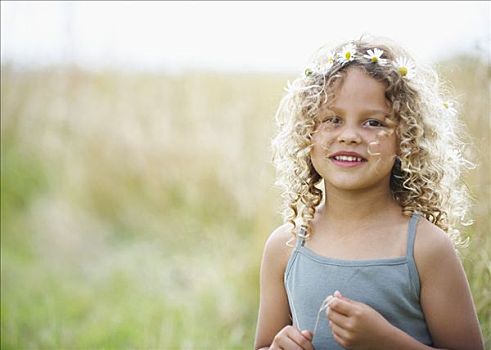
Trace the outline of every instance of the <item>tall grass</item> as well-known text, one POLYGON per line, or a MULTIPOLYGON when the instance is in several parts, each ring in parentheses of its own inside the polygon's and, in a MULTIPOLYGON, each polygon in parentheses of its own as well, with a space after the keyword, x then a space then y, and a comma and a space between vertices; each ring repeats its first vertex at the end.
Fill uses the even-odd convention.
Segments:
MULTIPOLYGON (((281 220, 278 214, 279 194, 273 186, 274 172, 270 162, 269 141, 273 132, 273 116, 288 77, 250 74, 219 74, 196 72, 177 76, 139 73, 95 72, 56 68, 39 71, 20 71, 5 65, 2 69, 1 96, 2 131, 1 225, 2 281, 1 312, 1 349, 36 348, 84 348, 239 349, 252 347, 258 304, 258 273, 264 239, 281 220)), ((489 182, 490 177, 489 141, 488 67, 471 58, 458 58, 441 64, 442 74, 452 80, 465 105, 464 115, 478 146, 480 169, 469 176, 469 185, 476 198, 476 225, 471 229, 471 246, 462 252, 483 331, 489 342, 491 334, 491 290, 489 182)))

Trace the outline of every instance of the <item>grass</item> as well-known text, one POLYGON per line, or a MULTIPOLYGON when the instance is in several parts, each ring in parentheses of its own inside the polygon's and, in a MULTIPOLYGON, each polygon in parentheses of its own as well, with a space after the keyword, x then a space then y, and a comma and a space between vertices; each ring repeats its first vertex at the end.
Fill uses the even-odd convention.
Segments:
MULTIPOLYGON (((143 73, 93 72, 56 68, 39 71, 19 71, 11 67, 2 67, 1 106, 2 119, 1 238, 2 245, 1 348, 88 349, 158 348, 163 349, 243 349, 252 347, 258 304, 258 275, 263 243, 270 231, 281 222, 278 215, 279 193, 273 188, 274 172, 270 163, 269 142, 273 132, 273 116, 288 77, 197 72, 176 76, 143 73)), ((490 167, 489 156, 480 151, 480 170, 468 175, 468 184, 475 197, 476 223, 470 231, 471 243, 462 253, 483 331, 489 344, 491 334, 491 264, 489 191, 490 167)), ((489 85, 488 67, 468 57, 442 63, 439 69, 453 83, 465 106, 464 116, 479 151, 489 148, 489 104, 486 93, 489 85)))

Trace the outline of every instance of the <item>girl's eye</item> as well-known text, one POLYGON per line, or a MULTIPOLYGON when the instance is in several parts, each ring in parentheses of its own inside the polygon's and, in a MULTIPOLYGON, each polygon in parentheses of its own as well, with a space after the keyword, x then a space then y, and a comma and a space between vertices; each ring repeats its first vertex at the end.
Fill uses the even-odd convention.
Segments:
POLYGON ((328 123, 326 124, 336 125, 340 123, 341 121, 341 119, 340 118, 336 116, 331 116, 333 117, 328 117, 322 120, 322 123, 328 123))
POLYGON ((365 125, 372 127, 384 127, 385 125, 384 123, 376 119, 370 119, 365 122, 365 125))

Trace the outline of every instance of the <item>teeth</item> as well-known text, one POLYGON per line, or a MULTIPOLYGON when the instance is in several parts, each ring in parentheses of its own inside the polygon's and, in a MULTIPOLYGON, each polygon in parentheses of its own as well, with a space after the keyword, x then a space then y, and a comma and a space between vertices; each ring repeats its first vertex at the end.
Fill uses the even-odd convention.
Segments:
POLYGON ((342 156, 335 156, 334 159, 340 161, 355 162, 359 162, 363 161, 363 159, 359 157, 348 156, 344 156, 340 155, 342 156))

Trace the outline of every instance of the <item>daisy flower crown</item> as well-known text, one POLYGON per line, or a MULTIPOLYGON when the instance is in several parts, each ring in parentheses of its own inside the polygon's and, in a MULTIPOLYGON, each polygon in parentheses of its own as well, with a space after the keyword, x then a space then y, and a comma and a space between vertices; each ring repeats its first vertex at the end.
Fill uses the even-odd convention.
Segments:
POLYGON ((384 51, 378 48, 368 49, 364 54, 357 51, 355 46, 351 43, 346 45, 338 52, 330 51, 315 63, 306 68, 304 72, 304 77, 309 77, 315 74, 319 74, 326 75, 336 64, 341 64, 342 66, 350 62, 360 60, 381 66, 387 66, 392 65, 403 79, 411 80, 415 75, 415 64, 409 59, 405 57, 399 57, 393 62, 389 62, 388 58, 384 58, 384 51))

